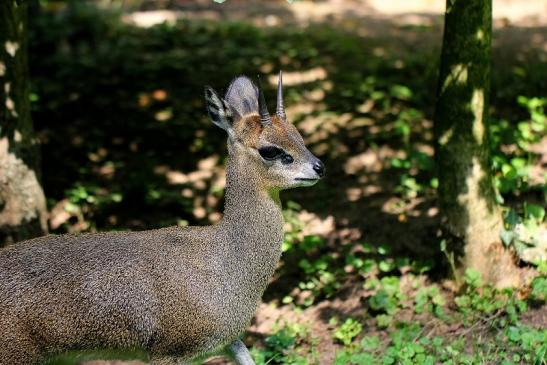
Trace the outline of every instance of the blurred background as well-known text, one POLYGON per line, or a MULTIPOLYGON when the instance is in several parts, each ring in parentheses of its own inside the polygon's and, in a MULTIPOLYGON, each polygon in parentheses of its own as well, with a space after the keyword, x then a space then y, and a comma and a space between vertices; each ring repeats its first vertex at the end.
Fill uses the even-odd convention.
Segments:
MULTIPOLYGON (((439 265, 438 210, 434 193, 438 184, 433 167, 433 116, 441 47, 445 1, 429 0, 226 1, 222 3, 206 0, 41 1, 29 9, 29 57, 32 117, 42 152, 42 176, 52 233, 148 229, 172 225, 203 225, 217 222, 222 216, 226 135, 208 120, 203 99, 204 84, 224 92, 231 79, 240 74, 263 76, 268 103, 273 111, 278 70, 283 70, 288 118, 299 128, 312 152, 326 162, 328 177, 313 188, 283 192, 287 234, 283 245, 284 257, 246 338, 258 362, 276 364, 383 363, 387 349, 397 344, 392 335, 403 333, 403 344, 418 344, 437 356, 431 364, 462 358, 476 330, 484 337, 478 353, 484 355, 497 343, 496 334, 443 322, 441 312, 459 311, 460 306, 445 306, 455 295, 441 279, 446 273, 439 265), (421 332, 438 345, 420 344, 416 340, 421 332), (377 358, 356 357, 364 349, 377 358)), ((494 0, 491 112, 491 144, 495 180, 504 209, 529 220, 525 206, 545 206, 547 150, 544 109, 547 92, 547 2, 543 0, 494 0)), ((523 320, 538 341, 545 339, 546 307, 533 308, 523 320)), ((425 364, 415 357, 421 348, 412 348, 414 362, 396 362, 425 364)), ((518 342, 517 354, 529 351, 518 342)), ((510 350, 510 339, 498 346, 510 350)), ((529 340, 531 354, 538 343, 529 340)))

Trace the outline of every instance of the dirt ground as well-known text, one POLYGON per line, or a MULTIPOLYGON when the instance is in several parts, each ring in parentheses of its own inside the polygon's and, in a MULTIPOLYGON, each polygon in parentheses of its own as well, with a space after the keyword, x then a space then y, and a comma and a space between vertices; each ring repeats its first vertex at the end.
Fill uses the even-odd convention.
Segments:
MULTIPOLYGON (((377 25, 374 20, 386 20, 401 25, 414 25, 427 24, 429 18, 443 15, 445 7, 445 0, 392 0, 388 1, 378 0, 332 0, 312 1, 302 0, 289 3, 284 0, 261 1, 257 0, 228 0, 221 4, 213 4, 208 0, 174 0, 165 5, 158 1, 145 2, 139 6, 126 6, 126 20, 141 26, 148 26, 166 21, 172 21, 176 19, 193 19, 200 18, 216 20, 245 21, 268 26, 283 24, 295 24, 305 25, 311 22, 343 22, 348 20, 357 19, 372 31, 377 25)), ((493 6, 493 16, 496 26, 541 27, 547 23, 547 3, 542 0, 495 0, 493 6)), ((376 29, 380 32, 384 29, 376 29)))

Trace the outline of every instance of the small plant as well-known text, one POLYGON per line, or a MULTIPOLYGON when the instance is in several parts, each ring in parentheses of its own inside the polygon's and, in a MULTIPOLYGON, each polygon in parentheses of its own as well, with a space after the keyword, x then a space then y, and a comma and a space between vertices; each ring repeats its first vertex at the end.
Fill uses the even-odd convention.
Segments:
POLYGON ((343 324, 334 331, 333 337, 337 340, 344 344, 345 346, 349 346, 352 342, 354 338, 360 334, 362 330, 362 324, 352 318, 348 318, 343 324))
POLYGON ((434 165, 433 158, 429 155, 420 151, 415 150, 410 152, 408 158, 406 159, 395 158, 391 159, 391 166, 401 171, 399 183, 395 190, 405 198, 415 198, 425 192, 428 187, 436 188, 436 183, 431 175, 434 165))
POLYGON ((435 285, 430 287, 426 287, 419 290, 418 291, 414 299, 415 303, 414 311, 418 314, 425 312, 430 312, 434 314, 439 317, 443 316, 443 307, 446 303, 445 297, 441 294, 439 289, 435 285))
POLYGON ((302 208, 298 204, 290 200, 283 211, 283 216, 285 223, 285 229, 284 240, 282 244, 282 252, 286 252, 292 249, 302 240, 302 236, 301 232, 303 228, 303 224, 298 217, 298 212, 302 208))
POLYGON ((518 349, 512 357, 513 361, 518 362, 524 362, 528 364, 541 365, 546 364, 547 354, 547 330, 538 330, 525 327, 515 326, 509 326, 504 333, 511 347, 518 349))
POLYGON ((529 115, 528 119, 512 123, 506 120, 500 120, 492 124, 490 131, 490 136, 493 166, 495 173, 494 180, 499 193, 497 200, 501 205, 504 201, 504 196, 517 195, 521 192, 536 190, 540 192, 545 188, 540 185, 534 185, 530 178, 530 172, 534 164, 535 156, 531 149, 531 145, 541 140, 547 131, 544 109, 547 99, 543 98, 518 96, 517 103, 526 109, 529 115), (512 146, 508 151, 504 152, 501 146, 512 146))
POLYGON ((530 119, 526 121, 522 121, 518 123, 518 136, 517 141, 521 147, 526 148, 529 143, 533 143, 538 141, 543 133, 547 132, 547 128, 546 127, 547 121, 544 108, 547 103, 547 98, 542 98, 534 97, 530 98, 523 96, 519 96, 517 99, 518 104, 526 108, 530 116, 530 119))
POLYGON ((440 244, 440 250, 445 256, 450 266, 450 269, 455 281, 458 286, 461 286, 463 282, 458 270, 456 269, 456 265, 454 252, 450 251, 447 250, 446 241, 447 240, 442 240, 440 244))
POLYGON ((531 204, 525 202, 523 206, 524 210, 523 217, 519 216, 514 209, 510 209, 504 216, 505 226, 500 235, 502 241, 506 247, 512 247, 522 261, 536 265, 543 261, 547 260, 547 230, 543 224, 545 217, 545 208, 539 205, 531 204))
POLYGON ((319 297, 329 297, 335 293, 340 287, 341 285, 337 276, 338 269, 333 268, 331 255, 324 255, 317 259, 312 261, 303 258, 299 263, 299 267, 304 271, 306 279, 298 284, 304 299, 302 304, 305 306, 311 306, 319 297))
POLYGON ((533 280, 531 285, 531 289, 530 298, 536 301, 543 301, 543 302, 547 301, 547 259, 546 261, 542 261, 538 263, 538 270, 540 275, 533 280))
POLYGON ((489 286, 483 286, 480 275, 477 271, 470 269, 466 269, 464 280, 467 285, 463 294, 455 298, 455 302, 460 312, 464 315, 463 320, 468 325, 478 322, 482 322, 486 325, 493 327, 504 327, 509 323, 517 323, 519 314, 523 313, 527 308, 526 302, 516 297, 512 289, 497 290, 489 286))
POLYGON ((362 353, 349 350, 345 350, 343 351, 337 352, 335 360, 333 365, 354 365, 369 364, 373 364, 375 360, 375 357, 371 355, 366 353, 362 353))
POLYGON ((375 279, 371 280, 364 285, 366 289, 376 290, 375 294, 370 297, 368 302, 371 309, 378 314, 376 316, 378 326, 383 327, 387 327, 391 324, 393 317, 398 311, 402 304, 401 303, 404 297, 400 290, 400 281, 398 277, 394 276, 386 276, 379 280, 375 279))
POLYGON ((300 324, 289 324, 285 323, 282 327, 278 329, 272 334, 265 339, 265 348, 258 348, 254 347, 251 351, 255 360, 258 365, 277 364, 310 365, 310 356, 300 354, 296 348, 297 346, 305 342, 310 342, 308 328, 300 324))

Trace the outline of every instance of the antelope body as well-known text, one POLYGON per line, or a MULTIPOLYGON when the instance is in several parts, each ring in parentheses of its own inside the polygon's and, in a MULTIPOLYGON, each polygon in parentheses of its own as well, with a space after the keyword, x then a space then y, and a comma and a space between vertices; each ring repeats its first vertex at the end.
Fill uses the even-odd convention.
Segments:
POLYGON ((231 84, 225 97, 221 98, 209 87, 205 93, 209 115, 214 123, 228 133, 228 153, 225 215, 218 225, 201 227, 173 227, 149 231, 47 236, 23 242, 0 251, 0 365, 29 365, 42 363, 49 355, 74 349, 123 348, 141 348, 149 352, 152 364, 184 364, 205 354, 222 351, 230 355, 238 365, 254 364, 245 346, 238 338, 250 321, 279 259, 284 226, 278 191, 289 188, 312 185, 325 173, 322 163, 307 150, 299 133, 286 119, 283 106, 280 74, 276 115, 268 114, 262 91, 246 77, 236 78, 231 84))

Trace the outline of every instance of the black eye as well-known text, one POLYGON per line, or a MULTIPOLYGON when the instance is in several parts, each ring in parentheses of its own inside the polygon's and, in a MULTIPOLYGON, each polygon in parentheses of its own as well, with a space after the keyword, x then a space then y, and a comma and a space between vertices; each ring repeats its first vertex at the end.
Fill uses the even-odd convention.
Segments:
POLYGON ((258 148, 260 149, 258 151, 262 158, 266 160, 274 160, 278 158, 284 154, 283 150, 273 146, 269 146, 267 147, 258 148))
POLYGON ((285 153, 282 157, 281 160, 283 164, 289 164, 293 162, 294 160, 294 158, 290 155, 285 153))

